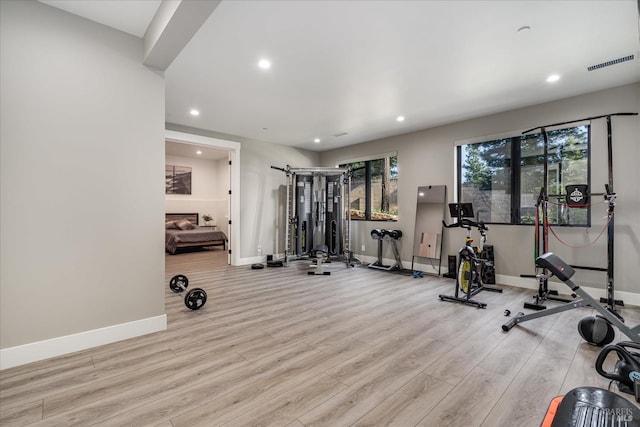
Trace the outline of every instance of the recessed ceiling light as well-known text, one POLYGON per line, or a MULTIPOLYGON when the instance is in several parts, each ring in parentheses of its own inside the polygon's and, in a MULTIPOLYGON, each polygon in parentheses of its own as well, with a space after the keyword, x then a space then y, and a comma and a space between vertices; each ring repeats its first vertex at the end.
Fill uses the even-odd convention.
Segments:
POLYGON ((552 74, 545 80, 550 83, 556 82, 560 79, 560 75, 556 74, 552 74))
POLYGON ((314 143, 319 143, 322 141, 318 138, 315 138, 314 141, 314 143))
POLYGON ((269 60, 265 59, 261 59, 260 61, 259 59, 258 66, 262 69, 268 69, 271 67, 271 63, 269 60))
POLYGON ((396 119, 396 121, 401 122, 402 122, 406 119, 405 118, 404 116, 398 116, 396 119))
POLYGON ((191 109, 190 112, 191 115, 194 116, 199 116, 200 113, 199 110, 195 109, 191 109))
POLYGON ((195 153, 198 155, 201 155, 202 153, 203 152, 199 150, 195 153))

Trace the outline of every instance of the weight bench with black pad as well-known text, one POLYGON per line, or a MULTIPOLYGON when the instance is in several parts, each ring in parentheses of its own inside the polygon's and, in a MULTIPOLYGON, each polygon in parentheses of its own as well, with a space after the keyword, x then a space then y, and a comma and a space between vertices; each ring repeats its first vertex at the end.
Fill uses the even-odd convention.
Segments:
POLYGON ((607 321, 605 325, 609 328, 616 327, 633 342, 640 344, 640 324, 633 327, 626 325, 620 317, 603 306, 583 289, 572 281, 571 277, 575 274, 575 270, 569 265, 552 252, 547 252, 536 259, 536 266, 547 270, 568 286, 579 298, 551 308, 525 315, 522 311, 502 326, 503 331, 507 332, 512 329, 515 325, 534 319, 551 315, 581 307, 588 307, 597 311, 602 318, 607 321))

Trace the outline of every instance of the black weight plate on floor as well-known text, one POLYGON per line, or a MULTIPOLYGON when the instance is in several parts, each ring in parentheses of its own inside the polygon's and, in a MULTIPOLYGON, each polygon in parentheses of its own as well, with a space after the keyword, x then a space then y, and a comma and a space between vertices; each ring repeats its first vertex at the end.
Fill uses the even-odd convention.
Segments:
POLYGON ((177 275, 171 278, 169 285, 170 289, 175 293, 180 293, 184 291, 188 286, 188 279, 186 276, 182 275, 177 275))
POLYGON ((272 261, 267 261, 267 267, 283 267, 283 261, 281 260, 270 260, 272 261))
POLYGON ((185 304, 189 309, 193 310, 197 310, 204 306, 206 302, 207 298, 207 294, 203 289, 199 288, 194 288, 187 293, 184 300, 185 304))
POLYGON ((481 271, 481 277, 484 285, 485 284, 495 284, 495 271, 493 267, 488 266, 484 266, 481 271))

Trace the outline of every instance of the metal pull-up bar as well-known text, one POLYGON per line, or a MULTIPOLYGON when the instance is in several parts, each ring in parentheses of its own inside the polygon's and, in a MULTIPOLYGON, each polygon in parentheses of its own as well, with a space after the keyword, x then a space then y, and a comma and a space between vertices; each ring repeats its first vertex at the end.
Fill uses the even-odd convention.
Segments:
MULTIPOLYGON (((607 126, 608 182, 605 186, 606 193, 603 194, 608 202, 607 223, 606 229, 608 238, 607 249, 607 298, 601 298, 601 302, 607 303, 608 310, 620 318, 620 316, 615 309, 616 304, 623 305, 622 301, 615 300, 614 295, 614 211, 616 199, 616 195, 614 191, 613 181, 612 126, 611 117, 616 116, 637 116, 638 112, 621 112, 595 116, 574 120, 549 124, 532 128, 521 133, 526 134, 539 129, 543 135, 544 149, 543 153, 544 159, 544 170, 543 185, 538 199, 537 206, 542 206, 543 212, 542 237, 543 251, 548 252, 548 230, 549 226, 546 219, 546 204, 550 195, 546 193, 545 188, 548 178, 548 136, 546 128, 559 126, 605 118, 607 126)), ((538 249, 538 242, 536 239, 536 249, 538 249)), ((536 230, 536 238, 540 231, 536 230)), ((544 284, 546 289, 546 278, 544 284)), ((594 270, 597 268, 589 268, 594 270)))
POLYGON ((562 122, 540 126, 535 127, 522 132, 522 134, 526 134, 538 129, 543 129, 543 128, 559 126, 581 122, 585 121, 589 121, 597 119, 615 116, 629 116, 638 115, 638 112, 623 112, 619 113, 614 113, 603 115, 596 116, 580 119, 570 121, 562 122))

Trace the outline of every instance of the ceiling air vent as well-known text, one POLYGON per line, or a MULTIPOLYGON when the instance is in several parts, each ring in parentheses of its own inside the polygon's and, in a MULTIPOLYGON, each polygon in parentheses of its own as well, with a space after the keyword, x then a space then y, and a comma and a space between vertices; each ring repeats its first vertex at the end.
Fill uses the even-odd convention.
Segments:
POLYGON ((587 71, 592 71, 624 62, 633 60, 634 59, 634 55, 627 55, 629 56, 622 57, 612 60, 598 64, 587 67, 587 71))

